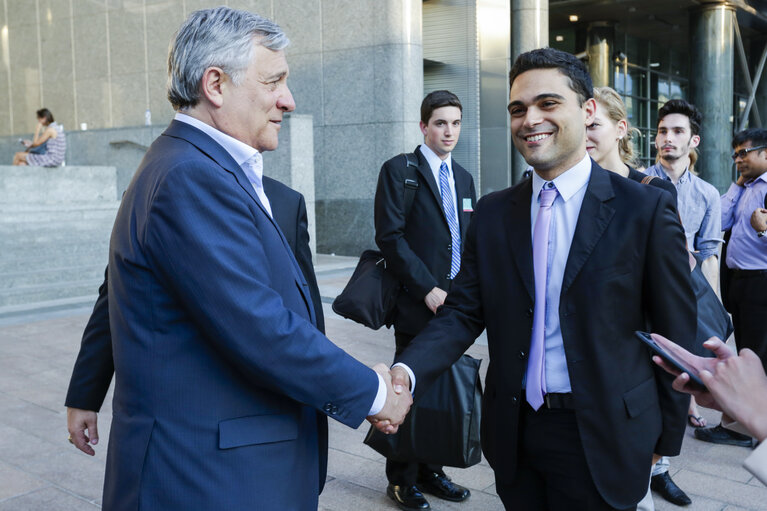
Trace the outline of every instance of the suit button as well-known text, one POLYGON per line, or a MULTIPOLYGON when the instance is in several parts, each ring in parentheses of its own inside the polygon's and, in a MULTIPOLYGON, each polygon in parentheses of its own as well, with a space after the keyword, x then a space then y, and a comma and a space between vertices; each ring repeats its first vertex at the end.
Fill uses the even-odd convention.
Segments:
POLYGON ((527 315, 528 317, 532 317, 534 312, 532 307, 527 310, 527 315))
POLYGON ((520 359, 524 359, 526 355, 527 354, 523 351, 520 351, 518 354, 518 356, 520 359))
POLYGON ((447 246, 447 250, 450 251, 452 251, 452 244, 448 244, 447 246))
POLYGON ((331 410, 331 414, 333 415, 337 415, 339 410, 337 406, 332 406, 331 410))
POLYGON ((446 281, 447 280, 450 280, 451 278, 450 272, 449 274, 448 272, 445 276, 446 281))
POLYGON ((323 408, 323 409, 326 413, 331 414, 334 407, 333 406, 331 403, 326 403, 323 408))
POLYGON ((517 405, 518 399, 516 396, 513 396, 511 399, 512 405, 515 406, 517 405))

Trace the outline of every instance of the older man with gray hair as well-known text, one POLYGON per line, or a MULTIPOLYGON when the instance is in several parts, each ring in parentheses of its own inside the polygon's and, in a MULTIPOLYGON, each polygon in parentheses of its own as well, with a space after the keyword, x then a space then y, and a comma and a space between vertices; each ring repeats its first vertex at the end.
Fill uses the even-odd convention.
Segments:
POLYGON ((318 332, 308 285, 280 229, 272 218, 270 202, 263 189, 261 152, 276 149, 282 116, 296 107, 287 85, 288 67, 283 50, 289 42, 276 24, 256 15, 223 7, 195 12, 182 25, 171 44, 168 61, 168 97, 177 113, 167 130, 150 147, 122 201, 111 238, 109 261, 109 311, 115 373, 115 392, 103 500, 104 509, 121 510, 316 509, 327 457, 327 415, 353 428, 367 418, 385 432, 394 432, 413 400, 407 392, 394 392, 386 365, 367 368, 318 332))

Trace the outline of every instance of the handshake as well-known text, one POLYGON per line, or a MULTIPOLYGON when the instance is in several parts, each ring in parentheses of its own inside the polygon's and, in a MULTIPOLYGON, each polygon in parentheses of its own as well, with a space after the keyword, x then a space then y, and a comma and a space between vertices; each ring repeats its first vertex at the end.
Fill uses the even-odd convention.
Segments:
POLYGON ((413 402, 410 390, 411 384, 408 374, 402 367, 396 367, 389 369, 386 365, 378 363, 372 369, 382 377, 386 385, 387 393, 385 404, 378 414, 366 418, 382 433, 389 434, 396 433, 399 426, 404 420, 413 402))

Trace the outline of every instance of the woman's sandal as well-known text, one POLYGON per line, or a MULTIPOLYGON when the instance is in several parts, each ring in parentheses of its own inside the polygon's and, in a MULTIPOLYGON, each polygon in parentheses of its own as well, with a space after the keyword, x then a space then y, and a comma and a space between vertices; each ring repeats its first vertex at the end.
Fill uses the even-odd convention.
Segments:
POLYGON ((701 428, 707 426, 707 421, 703 416, 699 415, 688 414, 687 419, 690 426, 694 428, 701 428))

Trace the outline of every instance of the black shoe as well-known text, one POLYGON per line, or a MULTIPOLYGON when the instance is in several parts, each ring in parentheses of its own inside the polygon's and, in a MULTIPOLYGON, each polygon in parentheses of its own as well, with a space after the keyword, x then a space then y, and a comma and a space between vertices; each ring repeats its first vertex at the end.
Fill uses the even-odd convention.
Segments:
POLYGON ((430 472, 429 474, 419 476, 417 483, 418 488, 422 491, 426 493, 432 494, 442 499, 457 502, 465 501, 470 495, 470 491, 466 488, 452 482, 448 476, 442 473, 430 472))
POLYGON ((416 486, 404 486, 394 485, 390 483, 387 487, 387 495, 397 504, 400 509, 407 511, 418 511, 431 509, 428 502, 416 486))
POLYGON ((665 472, 660 474, 652 476, 650 485, 651 489, 657 493, 667 501, 679 506, 685 506, 691 504, 691 499, 687 496, 685 492, 678 487, 671 478, 668 472, 665 472))
POLYGON ((752 437, 724 428, 721 424, 713 427, 696 429, 694 433, 695 438, 703 441, 712 443, 748 447, 752 446, 752 437))

